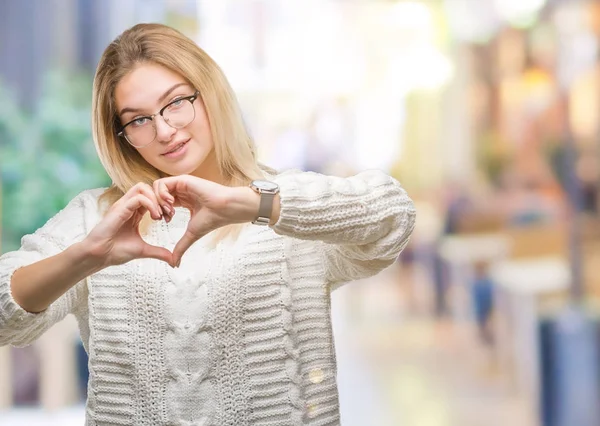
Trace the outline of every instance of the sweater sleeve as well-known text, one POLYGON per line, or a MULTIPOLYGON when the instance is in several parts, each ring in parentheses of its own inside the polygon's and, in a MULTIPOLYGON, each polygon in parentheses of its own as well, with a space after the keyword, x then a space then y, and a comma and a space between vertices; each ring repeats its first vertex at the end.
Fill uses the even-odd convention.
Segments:
POLYGON ((311 172, 287 173, 278 176, 277 181, 280 186, 281 207, 279 221, 272 227, 276 233, 300 239, 323 241, 323 255, 328 283, 335 284, 365 278, 375 274, 392 264, 408 242, 414 227, 416 214, 414 203, 396 180, 380 171, 367 171, 348 178, 326 176, 311 172))
POLYGON ((22 238, 20 249, 0 256, 0 345, 26 346, 32 343, 53 325, 61 320, 68 314, 80 308, 82 304, 87 303, 85 281, 81 281, 71 288, 44 311, 40 313, 30 313, 21 308, 12 297, 10 286, 12 275, 18 269, 59 253, 74 243, 82 240, 87 234, 84 220, 86 208, 92 208, 95 204, 95 200, 89 195, 89 191, 84 191, 73 199, 66 207, 52 218, 43 226, 32 234, 26 235, 22 238))

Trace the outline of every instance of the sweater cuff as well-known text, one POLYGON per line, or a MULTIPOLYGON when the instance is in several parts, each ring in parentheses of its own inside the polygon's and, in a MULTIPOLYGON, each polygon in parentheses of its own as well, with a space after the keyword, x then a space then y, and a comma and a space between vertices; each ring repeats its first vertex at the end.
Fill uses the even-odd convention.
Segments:
POLYGON ((311 228, 318 225, 320 218, 316 215, 311 215, 308 217, 307 213, 312 203, 310 198, 306 194, 313 191, 307 191, 306 185, 316 186, 315 180, 310 180, 304 179, 309 172, 301 174, 295 174, 283 175, 277 182, 280 188, 279 196, 280 200, 280 209, 278 221, 271 227, 275 232, 282 235, 288 235, 293 236, 301 232, 307 227, 311 228))
POLYGON ((12 294, 11 287, 11 281, 13 274, 24 265, 14 268, 0 269, 0 324, 16 324, 41 314, 39 313, 31 313, 22 308, 15 300, 12 294))

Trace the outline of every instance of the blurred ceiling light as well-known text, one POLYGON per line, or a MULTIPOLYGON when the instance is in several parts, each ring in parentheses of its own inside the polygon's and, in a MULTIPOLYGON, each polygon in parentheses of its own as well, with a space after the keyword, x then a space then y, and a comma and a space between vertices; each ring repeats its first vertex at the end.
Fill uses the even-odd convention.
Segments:
POLYGON ((419 29, 423 28, 428 29, 433 27, 433 21, 429 7, 422 3, 411 1, 405 1, 394 4, 390 9, 386 16, 386 23, 390 26, 395 27, 400 27, 404 29, 409 28, 414 28, 419 29))
POLYGON ((528 27, 534 24, 537 20, 538 15, 548 0, 495 0, 494 3, 496 9, 500 17, 512 25, 518 27, 528 27))
POLYGON ((442 53, 432 47, 429 49, 422 49, 418 56, 416 57, 418 66, 415 67, 415 87, 427 89, 435 89, 441 87, 449 81, 453 74, 453 66, 450 60, 442 53))
POLYGON ((451 33, 460 41, 483 43, 488 42, 496 32, 500 25, 500 21, 495 10, 489 1, 477 0, 444 0, 444 10, 448 19, 448 23, 451 33))
POLYGON ((442 53, 434 47, 429 45, 423 45, 412 49, 399 56, 391 62, 390 73, 388 79, 388 87, 392 88, 399 93, 406 93, 415 90, 425 89, 426 90, 433 90, 441 87, 453 77, 454 69, 452 62, 442 53))

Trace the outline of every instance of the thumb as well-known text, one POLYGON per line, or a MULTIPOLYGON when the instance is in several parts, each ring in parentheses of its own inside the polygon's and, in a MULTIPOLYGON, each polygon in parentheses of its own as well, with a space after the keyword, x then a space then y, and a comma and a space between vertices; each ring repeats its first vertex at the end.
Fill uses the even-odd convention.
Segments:
POLYGON ((192 244, 202 237, 202 235, 198 236, 192 233, 187 229, 185 233, 182 237, 177 243, 173 251, 173 258, 175 266, 180 266, 181 258, 186 251, 190 248, 192 244))
POLYGON ((142 251, 141 258, 152 258, 164 261, 173 266, 175 265, 173 253, 163 247, 153 246, 154 245, 145 244, 142 251))

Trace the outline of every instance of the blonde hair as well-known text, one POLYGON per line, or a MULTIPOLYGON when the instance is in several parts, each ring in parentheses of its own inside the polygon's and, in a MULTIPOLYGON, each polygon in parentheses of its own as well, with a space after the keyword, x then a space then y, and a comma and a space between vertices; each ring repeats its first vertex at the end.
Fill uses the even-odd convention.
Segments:
MULTIPOLYGON (((175 29, 159 24, 138 24, 122 33, 105 49, 97 68, 93 85, 92 118, 93 139, 102 164, 112 180, 112 186, 101 195, 100 202, 110 206, 139 181, 152 185, 153 181, 166 175, 151 165, 128 143, 116 135, 120 124, 116 108, 114 95, 116 87, 120 80, 137 66, 146 63, 158 64, 182 76, 200 92, 200 100, 204 103, 219 169, 228 186, 246 186, 251 180, 263 177, 263 171, 275 172, 258 163, 254 143, 245 126, 237 99, 223 72, 210 56, 195 43, 175 29)), ((228 234, 226 227, 224 232, 220 232, 220 238, 228 234)))

